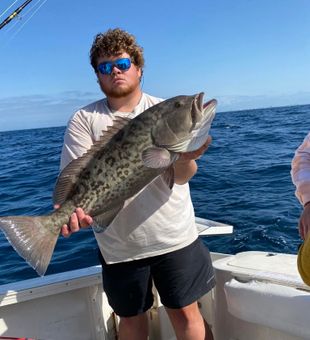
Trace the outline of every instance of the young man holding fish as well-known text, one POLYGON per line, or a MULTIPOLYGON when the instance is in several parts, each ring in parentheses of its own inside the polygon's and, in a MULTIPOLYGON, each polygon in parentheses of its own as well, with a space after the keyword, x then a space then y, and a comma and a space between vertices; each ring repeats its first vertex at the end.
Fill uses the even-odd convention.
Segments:
MULTIPOLYGON (((202 318, 196 301, 214 287, 214 276, 209 252, 198 237, 190 195, 188 182, 197 171, 196 159, 202 155, 212 139, 205 137, 205 142, 198 150, 179 154, 173 165, 173 184, 169 187, 163 177, 159 176, 132 198, 127 200, 120 210, 116 209, 109 218, 94 219, 79 208, 71 215, 70 222, 62 227, 62 235, 66 237, 84 227, 93 226, 100 250, 103 269, 103 285, 111 306, 120 318, 119 333, 120 339, 147 339, 148 333, 147 311, 152 306, 153 298, 151 289, 153 280, 172 323, 178 339, 213 339, 212 333, 202 318), (109 224, 104 232, 101 224, 109 224)), ((144 63, 142 49, 136 42, 134 36, 120 29, 115 29, 96 35, 90 53, 91 64, 97 76, 97 80, 106 98, 83 108, 74 114, 67 126, 61 160, 61 169, 65 168, 71 161, 83 155, 103 135, 108 134, 115 119, 133 118, 163 100, 143 93, 140 86, 144 63)), ((147 160, 156 165, 156 150, 150 150, 147 160)), ((121 177, 123 170, 116 169, 121 177)))

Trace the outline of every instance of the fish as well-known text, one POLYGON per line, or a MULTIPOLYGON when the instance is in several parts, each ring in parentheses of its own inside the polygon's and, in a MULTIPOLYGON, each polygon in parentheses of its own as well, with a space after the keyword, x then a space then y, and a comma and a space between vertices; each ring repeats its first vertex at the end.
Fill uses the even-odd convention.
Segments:
POLYGON ((204 92, 193 95, 180 95, 163 101, 151 107, 132 119, 121 117, 116 117, 111 125, 85 154, 69 163, 59 174, 53 194, 54 206, 60 206, 50 213, 42 216, 8 216, 0 217, 0 228, 16 252, 41 276, 45 274, 52 257, 56 243, 59 237, 62 225, 67 224, 71 215, 78 206, 94 219, 94 232, 102 232, 110 224, 122 208, 126 200, 132 197, 160 175, 172 190, 174 182, 174 163, 182 153, 198 150, 206 141, 212 122, 215 116, 217 102, 214 98, 203 105, 204 92))

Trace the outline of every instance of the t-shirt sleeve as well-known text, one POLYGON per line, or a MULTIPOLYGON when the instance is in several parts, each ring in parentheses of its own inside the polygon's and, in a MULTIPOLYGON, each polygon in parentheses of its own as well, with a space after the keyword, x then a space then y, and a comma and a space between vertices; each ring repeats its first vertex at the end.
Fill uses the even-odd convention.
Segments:
POLYGON ((295 193, 301 204, 304 205, 310 201, 310 132, 306 137, 301 145, 297 149, 293 158, 292 163, 291 172, 292 180, 296 188, 295 193))
POLYGON ((82 111, 78 111, 73 115, 68 124, 65 133, 64 137, 64 141, 62 149, 60 167, 61 170, 69 164, 73 160, 83 155, 93 144, 92 133, 88 122, 83 115, 82 111))

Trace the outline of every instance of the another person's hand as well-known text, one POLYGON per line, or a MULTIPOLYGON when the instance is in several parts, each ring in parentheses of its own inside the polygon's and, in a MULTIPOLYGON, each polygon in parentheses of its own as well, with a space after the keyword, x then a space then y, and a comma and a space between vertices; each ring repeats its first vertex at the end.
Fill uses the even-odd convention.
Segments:
POLYGON ((299 231, 301 238, 305 240, 308 234, 309 237, 310 235, 310 202, 307 202, 301 214, 299 221, 299 231))
MULTIPOLYGON (((71 236, 72 233, 78 232, 81 228, 85 228, 90 227, 90 226, 93 222, 93 220, 91 216, 85 214, 84 210, 81 208, 76 208, 75 212, 70 216, 69 223, 62 226, 61 231, 62 236, 67 237, 71 236)), ((57 209, 60 207, 56 204, 55 209, 57 209)))

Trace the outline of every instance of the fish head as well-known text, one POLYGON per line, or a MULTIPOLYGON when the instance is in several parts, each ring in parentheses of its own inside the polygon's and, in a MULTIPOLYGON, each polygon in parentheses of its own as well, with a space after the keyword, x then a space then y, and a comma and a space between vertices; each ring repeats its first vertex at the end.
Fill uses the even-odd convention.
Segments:
POLYGON ((167 150, 180 153, 194 151, 200 148, 206 141, 215 113, 217 101, 214 98, 203 105, 203 99, 204 93, 200 93, 192 96, 178 96, 161 103, 162 105, 161 109, 164 111, 152 129, 152 137, 155 145, 161 147, 166 148, 167 150))

